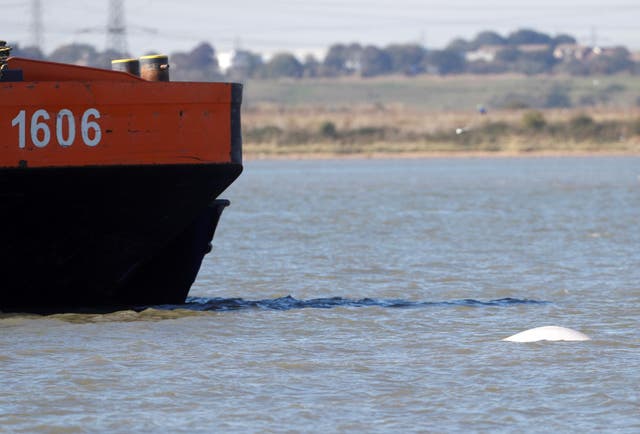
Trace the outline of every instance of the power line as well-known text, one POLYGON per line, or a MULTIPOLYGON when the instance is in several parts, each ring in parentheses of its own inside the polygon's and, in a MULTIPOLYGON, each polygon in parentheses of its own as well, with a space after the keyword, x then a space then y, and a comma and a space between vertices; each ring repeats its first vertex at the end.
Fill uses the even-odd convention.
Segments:
POLYGON ((31 22, 30 26, 31 38, 31 44, 42 51, 43 45, 43 32, 42 9, 41 0, 31 0, 31 22))
POLYGON ((128 52, 126 33, 126 27, 124 15, 124 0, 110 0, 109 3, 107 29, 107 49, 116 52, 118 55, 123 56, 128 52))

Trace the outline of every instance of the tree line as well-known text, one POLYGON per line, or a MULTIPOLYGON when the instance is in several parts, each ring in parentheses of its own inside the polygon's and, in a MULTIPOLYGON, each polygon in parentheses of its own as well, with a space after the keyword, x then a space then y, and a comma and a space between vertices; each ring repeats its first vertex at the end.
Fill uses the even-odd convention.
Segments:
MULTIPOLYGON (((443 49, 430 49, 418 44, 391 44, 385 47, 355 43, 330 45, 323 60, 309 54, 302 60, 287 52, 280 52, 268 58, 249 50, 235 50, 230 65, 224 72, 220 67, 215 47, 206 42, 200 43, 190 51, 170 53, 172 79, 201 81, 292 78, 317 77, 343 77, 347 76, 372 77, 394 74, 403 74, 409 76, 424 74, 498 74, 505 73, 538 74, 602 75, 621 73, 640 74, 640 63, 633 60, 632 54, 625 46, 605 47, 581 46, 572 35, 562 34, 554 36, 529 29, 521 29, 504 36, 492 31, 479 32, 473 39, 456 38, 443 49)), ((108 68, 112 59, 124 56, 108 51, 101 52, 89 44, 71 44, 59 47, 47 56, 48 60, 108 68)), ((14 46, 14 55, 41 59, 45 57, 37 48, 14 46)))

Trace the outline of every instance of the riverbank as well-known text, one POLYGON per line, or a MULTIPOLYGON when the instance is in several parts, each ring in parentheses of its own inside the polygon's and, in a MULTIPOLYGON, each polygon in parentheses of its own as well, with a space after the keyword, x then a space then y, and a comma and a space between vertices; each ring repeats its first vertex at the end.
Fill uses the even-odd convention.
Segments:
POLYGON ((349 158, 353 157, 376 158, 400 157, 405 158, 448 157, 578 155, 640 155, 640 108, 614 109, 608 108, 545 110, 509 110, 465 112, 440 112, 424 111, 397 104, 385 106, 356 105, 338 110, 324 107, 305 107, 291 108, 268 105, 254 107, 243 114, 244 132, 244 152, 247 159, 274 158, 349 158))
POLYGON ((446 159, 465 158, 470 159, 493 158, 559 158, 582 157, 586 158, 609 157, 633 157, 640 156, 640 150, 634 151, 619 151, 615 152, 601 151, 585 152, 587 151, 563 152, 546 151, 538 152, 491 152, 487 151, 469 152, 417 152, 395 153, 359 153, 347 154, 325 153, 288 153, 276 154, 245 152, 243 157, 245 161, 256 161, 267 160, 271 161, 282 160, 339 160, 376 159, 380 160, 387 159, 446 159))

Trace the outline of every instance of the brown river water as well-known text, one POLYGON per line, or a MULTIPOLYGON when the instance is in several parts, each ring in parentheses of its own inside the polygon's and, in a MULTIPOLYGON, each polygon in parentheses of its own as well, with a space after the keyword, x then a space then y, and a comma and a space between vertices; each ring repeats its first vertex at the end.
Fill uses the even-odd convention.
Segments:
POLYGON ((248 162, 240 179, 222 196, 233 201, 222 217, 214 243, 186 305, 149 307, 106 314, 62 314, 54 315, 0 314, 0 432, 359 432, 640 432, 640 157, 587 157, 579 158, 274 161, 248 162), (515 343, 500 340, 515 333, 545 324, 569 327, 590 335, 591 341, 515 343))

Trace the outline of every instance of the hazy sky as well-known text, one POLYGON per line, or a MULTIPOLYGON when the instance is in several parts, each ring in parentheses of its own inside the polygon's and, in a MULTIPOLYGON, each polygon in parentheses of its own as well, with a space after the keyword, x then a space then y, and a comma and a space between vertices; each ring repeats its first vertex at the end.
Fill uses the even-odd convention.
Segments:
MULTIPOLYGON (((553 34, 568 33, 577 37, 581 43, 590 43, 594 40, 601 45, 625 45, 634 50, 640 50, 640 34, 637 21, 640 16, 640 0, 542 0, 528 1, 512 0, 282 0, 125 0, 125 19, 128 26, 128 46, 132 55, 139 55, 152 50, 169 53, 188 50, 201 41, 208 41, 219 51, 228 51, 236 47, 267 53, 277 51, 319 51, 336 42, 357 42, 382 46, 391 43, 419 42, 429 47, 441 47, 457 36, 470 38, 483 29, 495 30, 505 35, 514 30, 527 27, 553 34)), ((108 0, 41 0, 44 49, 47 53, 61 44, 73 42, 88 42, 101 49, 105 49, 108 0)), ((0 38, 26 45, 32 41, 31 0, 0 0, 0 38)))

